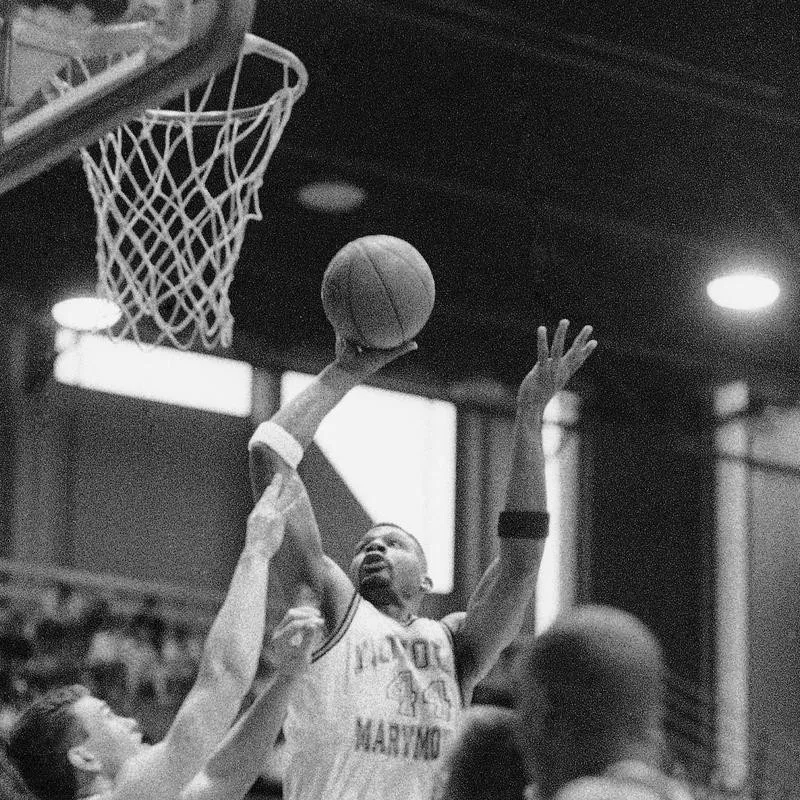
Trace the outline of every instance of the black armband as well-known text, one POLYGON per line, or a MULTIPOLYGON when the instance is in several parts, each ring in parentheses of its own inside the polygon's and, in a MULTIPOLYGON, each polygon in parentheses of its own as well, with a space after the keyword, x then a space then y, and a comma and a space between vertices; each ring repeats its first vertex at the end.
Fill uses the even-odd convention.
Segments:
POLYGON ((549 524, 549 516, 548 512, 530 511, 503 511, 499 513, 498 528, 498 537, 503 538, 534 539, 544 539, 548 536, 549 524))

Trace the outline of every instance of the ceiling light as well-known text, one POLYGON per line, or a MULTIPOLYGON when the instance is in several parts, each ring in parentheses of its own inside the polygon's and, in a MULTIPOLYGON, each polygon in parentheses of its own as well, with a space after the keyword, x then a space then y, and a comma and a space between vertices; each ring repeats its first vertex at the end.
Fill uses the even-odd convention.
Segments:
POLYGON ((303 186, 298 190, 297 196, 300 203, 309 210, 326 213, 349 213, 362 205, 366 198, 365 190, 354 184, 343 181, 320 181, 310 183, 303 186))
POLYGON ((773 304, 778 298, 780 291, 778 284, 772 279, 764 275, 750 272, 731 274, 714 279, 707 285, 707 292, 711 300, 716 304, 725 308, 748 311, 752 311, 764 308, 773 304))
POLYGON ((74 297, 56 303, 52 308, 51 313, 56 322, 64 328, 80 331, 96 331, 111 327, 121 318, 122 313, 118 306, 111 301, 96 297, 74 297))

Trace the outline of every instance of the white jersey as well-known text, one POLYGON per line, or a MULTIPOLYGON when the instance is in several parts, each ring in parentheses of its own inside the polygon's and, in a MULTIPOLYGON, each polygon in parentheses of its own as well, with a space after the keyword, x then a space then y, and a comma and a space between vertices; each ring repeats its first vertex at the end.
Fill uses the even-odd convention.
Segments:
POLYGON ((419 617, 406 624, 394 621, 356 593, 340 628, 314 655, 312 665, 295 687, 285 723, 284 797, 290 800, 427 800, 431 797, 443 759, 454 738, 464 706, 455 670, 452 634, 442 622, 419 617))

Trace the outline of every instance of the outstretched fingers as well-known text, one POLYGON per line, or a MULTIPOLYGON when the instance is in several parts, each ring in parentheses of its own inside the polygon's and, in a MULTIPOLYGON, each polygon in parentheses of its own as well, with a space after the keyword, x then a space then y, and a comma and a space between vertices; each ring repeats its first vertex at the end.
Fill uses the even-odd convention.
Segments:
POLYGON ((569 321, 565 319, 561 319, 558 325, 553 340, 553 344, 550 352, 550 356, 556 364, 563 356, 567 330, 569 325, 569 321))
POLYGON ((302 483, 290 476, 286 477, 281 473, 276 473, 272 480, 256 503, 253 511, 259 514, 274 514, 285 517, 298 502, 303 494, 302 483))
POLYGON ((539 326, 537 329, 537 362, 542 366, 546 365, 549 355, 549 349, 547 337, 547 330, 545 326, 539 326))
POLYGON ((576 337, 566 355, 565 360, 570 375, 574 374, 587 359, 598 345, 597 341, 590 338, 593 331, 592 325, 585 325, 576 337))
POLYGON ((323 618, 318 610, 310 607, 300 607, 290 609, 274 631, 271 638, 271 646, 278 656, 281 652, 275 649, 287 645, 296 653, 287 652, 284 648, 283 653, 284 658, 295 656, 304 657, 310 655, 315 636, 324 626, 323 618))
POLYGON ((565 354, 565 345, 569 321, 563 318, 559 323, 553 337, 552 346, 548 345, 547 327, 541 325, 537 329, 537 362, 521 383, 517 397, 518 407, 542 409, 557 392, 564 388, 566 383, 597 346, 597 342, 590 339, 593 330, 591 326, 584 326, 575 338, 570 347, 565 354))
POLYGON ((577 335, 567 353, 567 357, 572 358, 578 357, 586 352, 586 356, 593 350, 597 343, 594 339, 590 345, 590 338, 593 331, 593 327, 589 325, 585 325, 577 335))
POLYGON ((578 350, 584 347, 591 335, 593 328, 591 325, 585 325, 576 336, 571 346, 570 350, 578 350))

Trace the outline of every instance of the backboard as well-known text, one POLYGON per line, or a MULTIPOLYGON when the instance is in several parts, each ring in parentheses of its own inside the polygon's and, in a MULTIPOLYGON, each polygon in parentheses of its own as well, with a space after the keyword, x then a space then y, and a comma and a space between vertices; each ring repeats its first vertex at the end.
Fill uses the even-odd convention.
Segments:
POLYGON ((255 0, 132 0, 128 3, 109 0, 88 0, 73 3, 68 11, 58 12, 37 0, 25 3, 0 0, 0 65, 3 71, 0 86, 0 193, 17 186, 149 108, 155 108, 218 73, 237 57, 252 20, 255 0), (117 6, 120 11, 114 18, 107 11, 117 6), (87 71, 86 63, 98 65, 87 71))

